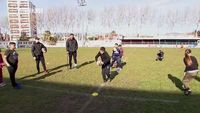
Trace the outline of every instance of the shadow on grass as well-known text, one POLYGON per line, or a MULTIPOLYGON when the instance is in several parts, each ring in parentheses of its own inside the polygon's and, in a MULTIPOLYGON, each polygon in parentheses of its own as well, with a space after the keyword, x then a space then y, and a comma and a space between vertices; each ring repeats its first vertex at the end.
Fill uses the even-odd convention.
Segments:
POLYGON ((77 67, 78 69, 84 66, 91 64, 95 62, 94 60, 90 60, 92 61, 87 61, 81 64, 77 67))
MULTIPOLYGON (((105 87, 98 84, 95 86, 79 84, 63 83, 40 81, 21 80, 20 82, 24 88, 18 91, 10 87, 12 86, 8 84, 5 88, 0 88, 1 95, 0 97, 1 113, 199 113, 200 109, 198 109, 200 102, 200 94, 194 94, 188 97, 179 92, 161 91, 147 90, 137 89, 115 88, 108 86, 112 83, 106 83, 105 87), (91 96, 92 93, 98 91, 98 96, 91 96), (81 112, 79 111, 88 103, 86 107, 81 112), (14 105, 14 109, 10 109, 13 107, 14 105)), ((5 81, 9 81, 7 78, 5 81)))
POLYGON ((50 72, 47 74, 45 74, 37 78, 31 79, 34 80, 39 80, 44 79, 51 76, 56 74, 62 72, 62 70, 59 70, 54 72, 50 72))
POLYGON ((173 85, 174 83, 175 85, 179 90, 184 91, 184 89, 182 87, 183 84, 181 80, 171 74, 168 74, 168 78, 172 81, 173 85))
MULTIPOLYGON (((111 71, 110 76, 110 82, 114 80, 117 75, 119 75, 119 72, 115 71, 111 71)), ((122 65, 122 70, 123 68, 123 67, 128 63, 124 62, 120 65, 122 65)))
POLYGON ((200 82, 200 77, 198 76, 196 76, 195 79, 196 80, 199 82, 200 82))
POLYGON ((119 73, 116 71, 111 71, 110 78, 110 82, 114 80, 115 78, 119 73))
MULTIPOLYGON (((58 66, 54 68, 48 69, 49 73, 51 74, 49 75, 57 74, 54 72, 53 73, 53 74, 51 72, 62 68, 65 67, 69 66, 67 65, 69 64, 64 64, 59 66, 58 66)), ((21 80, 34 77, 37 75, 40 75, 37 73, 33 74, 30 75, 26 76, 25 76, 19 79, 21 80)), ((48 78, 49 76, 48 77, 49 74, 47 74, 48 78)), ((41 72, 42 73, 45 71, 41 72)), ((43 74, 43 76, 44 76, 44 75, 43 74)))

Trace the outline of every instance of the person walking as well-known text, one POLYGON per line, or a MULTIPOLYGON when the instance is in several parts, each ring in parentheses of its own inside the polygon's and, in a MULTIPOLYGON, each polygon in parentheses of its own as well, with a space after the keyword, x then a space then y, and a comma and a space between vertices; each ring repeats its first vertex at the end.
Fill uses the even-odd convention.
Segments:
POLYGON ((48 52, 47 51, 47 48, 41 43, 40 42, 39 40, 41 40, 37 37, 36 36, 34 44, 32 46, 31 51, 33 58, 36 62, 37 73, 40 74, 40 63, 41 61, 45 74, 49 74, 48 73, 45 62, 44 53, 48 52))

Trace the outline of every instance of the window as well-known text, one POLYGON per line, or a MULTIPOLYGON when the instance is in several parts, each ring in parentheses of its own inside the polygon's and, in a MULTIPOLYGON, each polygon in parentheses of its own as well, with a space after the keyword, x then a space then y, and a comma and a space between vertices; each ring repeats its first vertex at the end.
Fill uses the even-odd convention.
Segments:
POLYGON ((21 23, 29 23, 29 20, 27 19, 21 19, 21 23))
POLYGON ((19 20, 15 19, 11 19, 10 22, 11 23, 19 23, 19 20))
POLYGON ((9 14, 9 18, 18 18, 18 15, 16 14, 9 14))
POLYGON ((20 14, 20 17, 23 18, 28 18, 30 16, 27 14, 20 14))
POLYGON ((18 9, 9 9, 9 13, 18 13, 18 9))

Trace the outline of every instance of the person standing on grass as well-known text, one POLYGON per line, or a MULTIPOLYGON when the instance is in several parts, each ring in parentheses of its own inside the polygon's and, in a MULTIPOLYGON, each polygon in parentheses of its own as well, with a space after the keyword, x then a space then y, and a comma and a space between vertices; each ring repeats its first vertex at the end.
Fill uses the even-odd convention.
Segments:
POLYGON ((5 64, 4 65, 3 58, 1 52, 1 48, 0 50, 0 87, 4 87, 6 85, 3 81, 3 71, 2 73, 3 70, 2 69, 5 64))
POLYGON ((118 48, 118 44, 116 43, 113 49, 112 56, 112 61, 111 66, 113 67, 117 67, 117 72, 121 71, 122 70, 121 59, 120 49, 118 48))
POLYGON ((121 62, 124 55, 124 50, 121 44, 118 46, 118 49, 120 50, 120 54, 121 62))
POLYGON ((101 59, 99 64, 97 64, 102 66, 102 73, 103 81, 106 82, 108 82, 106 81, 110 79, 110 59, 111 59, 108 53, 106 52, 105 47, 101 47, 100 50, 95 57, 95 61, 98 62, 99 57, 101 59))
POLYGON ((18 68, 18 53, 16 51, 16 43, 12 42, 10 42, 9 45, 9 49, 6 50, 4 56, 4 61, 7 67, 10 77, 10 78, 13 88, 17 89, 21 89, 21 85, 17 83, 16 84, 15 75, 18 68))
POLYGON ((40 63, 41 61, 45 74, 49 74, 48 73, 45 62, 44 54, 42 54, 47 52, 47 48, 41 43, 39 42, 39 38, 37 37, 36 36, 34 44, 32 46, 31 50, 33 58, 36 62, 36 67, 39 75, 40 71, 40 63))
POLYGON ((69 61, 70 69, 72 69, 72 56, 74 60, 74 66, 76 69, 77 65, 77 57, 78 43, 74 36, 74 34, 70 34, 69 38, 66 42, 66 50, 68 54, 67 58, 68 57, 69 57, 69 61))
POLYGON ((190 49, 186 49, 185 52, 185 56, 183 60, 183 61, 185 65, 185 69, 184 73, 183 82, 182 80, 183 84, 184 94, 186 95, 190 95, 191 93, 191 89, 189 87, 189 83, 193 78, 197 77, 198 71, 199 71, 198 68, 198 63, 197 59, 193 56, 192 57, 191 51, 190 49))

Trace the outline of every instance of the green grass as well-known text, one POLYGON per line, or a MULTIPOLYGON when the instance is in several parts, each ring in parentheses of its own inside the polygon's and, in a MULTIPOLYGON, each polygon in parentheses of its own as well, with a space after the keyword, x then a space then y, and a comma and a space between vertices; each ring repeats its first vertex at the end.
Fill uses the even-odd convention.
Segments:
MULTIPOLYGON (((125 56, 124 60, 126 63, 123 70, 109 83, 101 89, 98 96, 93 98, 90 104, 84 109, 83 113, 199 113, 200 111, 199 104, 200 106, 200 82, 197 80, 193 80, 190 85, 193 92, 191 96, 184 96, 182 91, 178 87, 180 86, 183 75, 184 66, 182 61, 184 53, 184 49, 163 49, 165 53, 165 58, 163 62, 156 62, 155 59, 158 49, 136 48, 125 48, 125 56), (163 102, 163 100, 179 101, 177 103, 173 103, 163 102), (169 78, 169 73, 177 86, 169 78), (160 101, 155 101, 156 99, 160 101)), ((45 56, 48 69, 50 69, 50 74, 46 75, 42 73, 38 75, 34 74, 36 73, 35 62, 32 57, 29 49, 18 49, 19 57, 19 66, 16 77, 18 82, 20 82, 24 86, 22 90, 16 90, 11 87, 8 75, 6 68, 4 68, 4 80, 8 83, 6 87, 0 89, 0 113, 78 113, 85 103, 92 97, 88 96, 93 92, 95 92, 102 83, 101 69, 95 62, 87 64, 87 62, 93 61, 98 49, 99 48, 80 48, 78 54, 78 63, 83 65, 78 69, 68 70, 66 64, 67 60, 66 53, 64 48, 49 48, 48 52, 45 56)), ((198 49, 193 49, 193 54, 200 60, 200 53, 198 49)), ((111 48, 107 50, 111 53, 111 48)), ((115 69, 111 70, 115 72, 115 69)))

